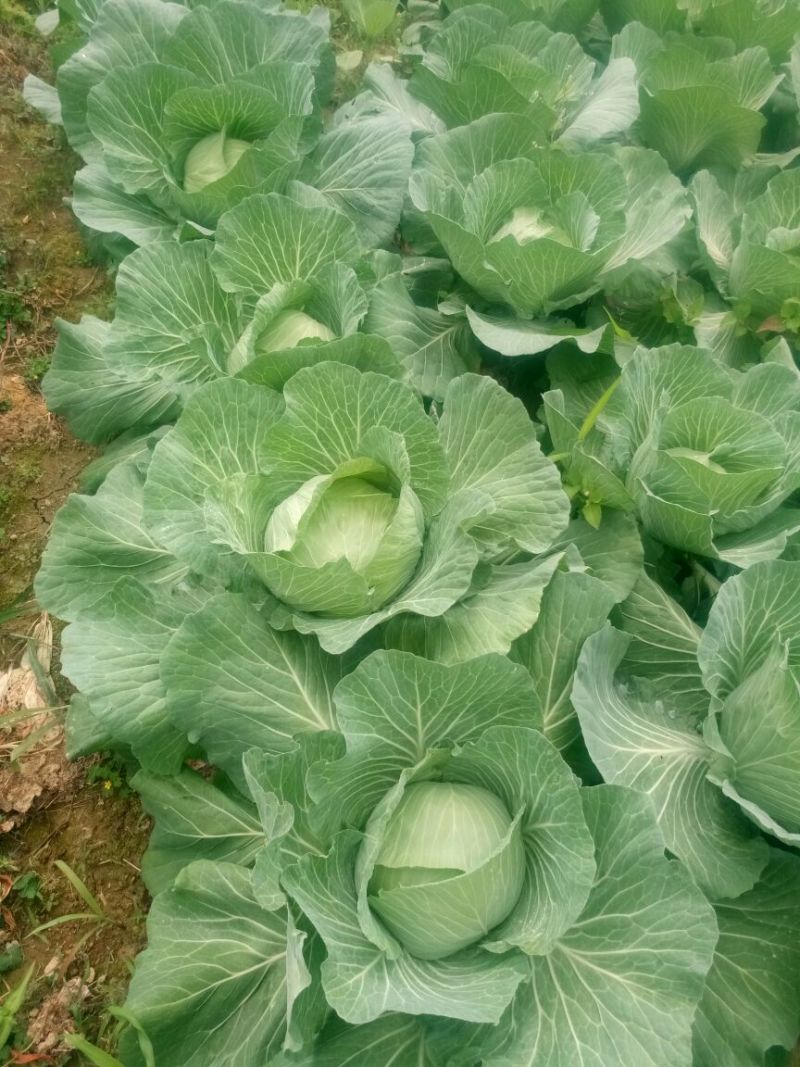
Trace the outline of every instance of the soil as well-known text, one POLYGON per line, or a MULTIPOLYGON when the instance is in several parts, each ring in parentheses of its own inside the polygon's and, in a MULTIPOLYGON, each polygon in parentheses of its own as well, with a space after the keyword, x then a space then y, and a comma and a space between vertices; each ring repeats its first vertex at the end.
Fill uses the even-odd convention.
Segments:
MULTIPOLYGON (((143 944, 147 898, 137 871, 150 827, 135 797, 126 789, 124 767, 100 758, 67 762, 61 725, 71 686, 58 673, 58 627, 56 623, 51 672, 54 690, 26 703, 18 691, 0 692, 0 1006, 6 993, 19 988, 29 967, 33 969, 25 998, 14 1014, 10 1043, 0 1050, 0 1063, 75 1065, 88 1062, 66 1048, 63 1034, 76 1031, 106 1051, 114 1051, 117 1024, 103 1009, 123 1000, 133 957, 143 944), (37 934, 40 925, 91 909, 56 861, 63 861, 97 899, 98 918, 62 921, 37 934), (23 964, 8 971, 20 945, 23 964)), ((47 49, 32 25, 31 11, 0 0, 0 684, 7 669, 18 667, 30 633, 43 634, 39 610, 32 598, 32 584, 52 519, 94 452, 71 436, 63 422, 47 412, 39 387, 55 342, 54 319, 59 316, 75 321, 82 313, 110 314, 114 290, 106 269, 91 262, 65 200, 78 159, 67 148, 60 131, 48 126, 25 105, 19 89, 28 71, 50 79, 47 49)))

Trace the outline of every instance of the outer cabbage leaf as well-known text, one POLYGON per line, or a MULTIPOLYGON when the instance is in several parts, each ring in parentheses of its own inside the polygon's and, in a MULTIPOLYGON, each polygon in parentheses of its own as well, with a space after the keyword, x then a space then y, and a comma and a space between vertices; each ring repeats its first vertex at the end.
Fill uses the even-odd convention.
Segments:
POLYGON ((189 568, 153 537, 145 525, 142 505, 144 477, 136 458, 116 465, 94 496, 73 494, 57 515, 36 581, 36 595, 43 607, 61 618, 71 620, 95 615, 104 599, 113 593, 118 580, 125 575, 133 576, 144 586, 153 590, 169 590, 187 575, 189 568))
POLYGON ((208 594, 201 590, 173 592, 143 585, 134 577, 136 569, 132 568, 130 574, 120 578, 108 591, 103 601, 63 631, 62 670, 91 702, 93 716, 115 742, 127 744, 141 764, 153 773, 177 773, 189 749, 186 733, 173 725, 167 713, 167 694, 159 672, 159 659, 163 648, 178 628, 186 615, 198 609, 208 594))
POLYGON ((131 780, 146 810, 154 821, 154 828, 142 862, 142 876, 149 891, 154 895, 170 887, 181 870, 197 860, 233 863, 244 867, 251 866, 265 845, 265 836, 255 807, 244 798, 195 772, 185 768, 179 774, 161 778, 140 770, 131 780))
MULTIPOLYGON (((179 873, 174 886, 155 899, 148 921, 149 946, 139 958, 126 1004, 164 1058, 183 1067, 193 1067, 211 1058, 234 1067, 248 1067, 260 1059, 272 1058, 284 1047, 299 1019, 307 1022, 310 1033, 321 1020, 319 1011, 306 1012, 311 975, 304 957, 307 934, 296 927, 285 905, 269 911, 257 901, 252 872, 234 864, 197 861, 179 873)), ((128 1029, 122 1053, 128 1062, 140 1067, 144 1064, 134 1030, 128 1029)))
POLYGON ((239 334, 241 313, 236 300, 221 289, 209 265, 210 242, 199 240, 183 244, 162 242, 135 251, 121 263, 116 280, 117 303, 105 350, 105 357, 115 371, 147 377, 154 376, 186 391, 188 386, 218 377, 224 370, 228 354, 239 334))
POLYGON ((794 976, 800 963, 797 934, 800 923, 800 862, 796 856, 771 848, 769 862, 760 880, 752 890, 734 900, 719 901, 715 905, 720 936, 695 1020, 693 1042, 695 1067, 714 1067, 721 1062, 737 1067, 761 1067, 766 1049, 774 1045, 788 1050, 795 1045, 800 997, 794 976))
POLYGON ((169 701, 169 718, 184 735, 188 734, 235 780, 241 783, 243 754, 251 748, 280 752, 292 747, 294 734, 327 730, 336 726, 331 694, 335 685, 352 666, 352 658, 327 656, 313 639, 273 630, 246 598, 226 593, 211 599, 200 612, 187 616, 169 643, 162 647, 160 671, 169 701))
POLYGON ((102 443, 131 428, 147 428, 171 421, 176 416, 179 406, 179 398, 175 391, 163 382, 123 368, 110 366, 107 348, 110 333, 109 324, 92 316, 84 316, 77 325, 56 319, 58 338, 51 366, 43 380, 42 387, 49 408, 65 417, 75 436, 95 444, 102 443))
POLYGON ((582 915, 546 956, 531 957, 529 974, 500 1025, 448 1034, 449 1042, 464 1049, 454 1062, 471 1065, 478 1058, 489 1067, 508 1067, 526 1064, 556 1065, 578 1063, 600 1067, 612 1062, 623 1067, 674 1067, 691 1065, 691 1025, 713 955, 718 932, 712 908, 680 867, 663 856, 663 843, 646 799, 618 786, 600 786, 582 791, 585 814, 596 845, 597 878, 582 915))
POLYGON ((373 1057, 376 1063, 390 1062, 393 1067, 444 1067, 445 1063, 429 1033, 429 1028, 423 1020, 407 1015, 386 1013, 373 1022, 359 1026, 349 1026, 333 1023, 323 1031, 315 1045, 309 1050, 280 1062, 280 1067, 349 1067, 355 1059, 373 1057))
POLYGON ((716 756, 711 776, 758 826, 789 844, 800 844, 800 792, 798 788, 800 757, 800 566, 797 562, 773 561, 755 566, 725 584, 713 606, 700 648, 700 662, 706 684, 716 698, 713 718, 707 723, 707 736, 716 756))
POLYGON ((299 178, 317 190, 352 222, 364 247, 383 245, 391 240, 398 225, 411 167, 413 148, 407 123, 395 115, 357 119, 339 124, 322 136, 314 150, 305 160, 299 178))
POLYGON ((644 143, 660 152, 677 173, 690 173, 704 166, 717 165, 737 167, 755 155, 766 120, 759 110, 768 100, 782 78, 773 72, 767 51, 760 47, 751 47, 731 56, 725 42, 709 41, 704 49, 694 36, 681 37, 677 35, 663 40, 634 21, 615 40, 612 54, 616 57, 628 56, 636 62, 641 81, 641 114, 637 129, 644 143))

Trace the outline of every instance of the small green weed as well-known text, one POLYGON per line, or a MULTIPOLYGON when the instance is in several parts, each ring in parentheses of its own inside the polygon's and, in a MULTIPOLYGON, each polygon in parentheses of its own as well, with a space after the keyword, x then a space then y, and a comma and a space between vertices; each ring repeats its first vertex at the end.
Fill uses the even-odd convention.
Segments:
POLYGON ((108 760, 89 768, 86 775, 86 779, 89 784, 97 784, 103 792, 110 795, 129 796, 131 791, 127 784, 124 766, 112 760, 108 760))
POLYGON ((18 1027, 18 1021, 17 1017, 25 1000, 34 969, 32 964, 17 984, 6 995, 0 1002, 0 1054, 8 1044, 18 1027))
POLYGON ((47 357, 37 357, 30 358, 25 368, 23 375, 26 381, 32 384, 38 384, 44 376, 50 366, 50 359, 47 357))
POLYGON ((11 323, 17 326, 24 326, 29 324, 31 320, 31 312, 24 302, 19 290, 0 288, 0 320, 11 323))
POLYGON ((33 871, 26 871, 15 879, 12 885, 12 891, 20 898, 33 904, 44 904, 44 898, 41 891, 41 881, 37 873, 33 871))

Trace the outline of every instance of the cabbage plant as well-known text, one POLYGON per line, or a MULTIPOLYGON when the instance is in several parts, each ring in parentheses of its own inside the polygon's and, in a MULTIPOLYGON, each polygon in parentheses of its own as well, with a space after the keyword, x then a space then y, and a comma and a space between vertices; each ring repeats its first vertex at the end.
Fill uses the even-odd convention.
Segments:
POLYGON ((641 115, 636 129, 644 144, 658 150, 678 174, 690 173, 702 167, 721 165, 733 168, 754 157, 758 150, 767 119, 761 111, 782 80, 782 75, 774 70, 767 50, 759 45, 737 51, 733 42, 724 37, 700 37, 694 34, 661 36, 633 21, 615 38, 611 54, 617 58, 628 57, 634 61, 639 72, 641 115))
MULTIPOLYGON (((37 583, 37 596, 53 613, 72 622, 65 639, 64 668, 90 700, 94 717, 132 747, 147 766, 174 767, 188 748, 185 714, 198 721, 201 706, 216 719, 225 687, 218 672, 226 661, 249 677, 265 655, 306 657, 319 668, 312 698, 306 683, 291 697, 256 685, 259 722, 270 722, 276 749, 287 743, 287 709, 305 707, 309 729, 329 728, 328 675, 344 669, 319 649, 342 654, 379 626, 392 644, 451 663, 491 650, 504 652, 537 621, 544 591, 558 567, 596 570, 601 586, 617 555, 635 568, 641 552, 634 528, 581 542, 568 530, 569 506, 556 467, 542 455, 533 425, 522 404, 489 379, 464 374, 449 385, 438 423, 432 419, 390 358, 366 344, 340 343, 338 363, 307 358, 320 350, 303 345, 269 365, 270 386, 226 377, 195 390, 173 429, 116 464, 95 495, 75 495, 59 514, 37 583), (97 641, 108 645, 106 664, 139 643, 139 669, 127 675, 126 698, 112 698, 113 674, 96 674, 97 641), (79 544, 88 520, 95 534, 89 570, 75 569, 84 550, 79 544), (383 373, 368 369, 383 357, 383 373)), ((238 699, 231 690, 224 699, 232 720, 238 719, 238 699)), ((229 762, 223 751, 206 739, 214 759, 229 762)))
POLYGON ((792 846, 800 843, 800 794, 797 787, 800 752, 797 589, 800 565, 793 561, 775 560, 758 563, 726 582, 713 604, 705 630, 701 632, 672 600, 649 579, 642 578, 614 621, 588 639, 581 654, 573 697, 588 749, 606 780, 642 789, 654 798, 667 845, 713 896, 735 897, 753 887, 769 858, 764 833, 792 846), (660 617, 664 631, 659 637, 653 625, 660 617), (701 828, 687 835, 689 823, 701 828))
POLYGON ((757 328, 798 333, 800 329, 800 171, 792 169, 776 173, 777 168, 764 167, 749 175, 749 182, 743 176, 737 180, 721 182, 710 171, 704 171, 694 177, 691 187, 696 209, 698 236, 705 262, 720 292, 730 302, 736 323, 751 323, 757 328))
POLYGON ((279 393, 266 387, 222 380, 197 392, 173 430, 154 450, 145 488, 145 508, 153 534, 187 564, 210 577, 233 574, 256 577, 276 600, 270 614, 275 624, 317 635, 327 651, 343 652, 371 629, 390 620, 415 619, 415 638, 448 658, 463 658, 488 640, 503 650, 534 621, 543 589, 559 559, 548 553, 567 524, 569 508, 555 467, 541 454, 534 428, 520 403, 487 379, 464 375, 448 386, 441 420, 435 425, 410 388, 386 375, 342 363, 319 362, 294 372, 279 393), (227 419, 239 420, 241 445, 231 440, 227 419), (260 440, 253 451, 249 434, 260 440), (216 427, 208 437, 202 426, 216 427))
MULTIPOLYGON (((118 235, 135 245, 212 233, 221 214, 253 192, 285 191, 294 179, 314 189, 353 220, 367 247, 385 242, 393 233, 405 189, 411 148, 405 121, 396 116, 345 124, 321 134, 320 110, 331 101, 334 65, 328 38, 328 21, 319 8, 307 16, 277 7, 266 12, 256 4, 227 0, 192 10, 154 0, 109 0, 100 9, 88 43, 59 68, 57 80, 61 119, 71 143, 88 164, 75 177, 73 207, 80 220, 91 228, 116 237, 113 250, 119 256, 118 235)), ((40 99, 35 82, 28 97, 35 106, 40 99)))
POLYGON ((797 773, 800 766, 800 670, 797 665, 800 636, 797 613, 799 563, 777 561, 759 565, 727 583, 715 602, 698 654, 705 682, 713 697, 704 735, 713 753, 708 777, 730 797, 759 828, 788 844, 800 845, 800 792, 797 773), (752 621, 758 605, 768 604, 768 632, 758 632, 752 621), (755 724, 750 716, 754 701, 763 701, 764 716, 755 724))
MULTIPOLYGON (((650 1038, 652 1064, 688 1063, 692 1021, 718 937, 714 911, 679 866, 665 857, 648 802, 634 791, 612 785, 581 789, 569 768, 540 732, 529 674, 496 655, 448 667, 398 652, 375 652, 338 685, 334 695, 339 735, 303 736, 281 757, 247 751, 238 780, 249 798, 220 790, 187 771, 177 783, 142 775, 136 780, 158 829, 144 868, 158 895, 150 921, 150 945, 137 964, 127 1007, 145 1027, 158 1053, 178 1067, 201 1055, 236 1065, 275 1059, 283 1046, 287 1061, 344 1063, 349 1050, 370 1048, 373 1056, 406 1053, 418 1062, 537 1063, 543 1046, 569 1063, 597 1048, 596 1010, 606 1017, 601 1054, 633 1066, 641 1045, 625 1023, 631 994, 651 1035, 668 1021, 669 1036, 650 1038), (216 844, 199 834, 176 855, 182 815, 191 800, 195 810, 216 810, 216 844), (205 937, 210 922, 217 924, 213 940, 205 937)), ((142 1063, 133 1034, 125 1047, 132 1065, 142 1063)))
POLYGON ((639 104, 635 65, 629 58, 615 59, 598 72, 598 64, 584 52, 574 36, 553 31, 541 22, 515 20, 496 7, 473 4, 458 9, 445 19, 426 46, 420 64, 409 81, 409 91, 445 121, 448 127, 459 126, 488 114, 507 112, 521 115, 529 120, 529 140, 543 143, 552 139, 565 148, 575 149, 605 138, 622 136, 639 114, 639 104))
POLYGON ((791 0, 703 0, 690 4, 677 3, 672 0, 601 0, 600 10, 606 24, 612 32, 619 32, 629 23, 640 23, 662 36, 690 31, 701 38, 718 38, 714 45, 719 46, 719 39, 727 39, 740 51, 756 45, 767 49, 774 63, 785 61, 797 34, 797 12, 791 0))
MULTIPOLYGON (((111 324, 89 317, 79 324, 57 321, 59 340, 43 388, 51 409, 66 415, 75 434, 96 444, 127 432, 143 433, 173 419, 191 394, 202 383, 239 373, 269 385, 271 368, 291 362, 297 370, 305 362, 336 357, 342 342, 356 333, 368 313, 368 293, 354 272, 361 254, 361 238, 351 221, 324 200, 309 205, 275 193, 250 197, 221 218, 215 241, 159 242, 136 250, 123 261, 116 276, 116 314, 111 324)), ((376 371, 387 363, 402 373, 386 342, 374 336, 352 340, 353 349, 371 348, 376 371)), ((402 365, 410 382, 424 390, 431 374, 413 358, 413 345, 402 365)), ((408 305, 374 323, 377 331, 384 332, 415 312, 409 297, 408 305)), ((443 367, 437 376, 441 387, 465 365, 452 360, 449 372, 443 367)), ((393 207, 399 217, 399 199, 393 207)))
POLYGON ((657 154, 633 147, 617 147, 609 152, 587 151, 573 156, 555 148, 534 148, 526 138, 526 121, 518 116, 489 115, 462 127, 424 140, 418 148, 409 194, 462 278, 485 300, 508 307, 522 320, 579 304, 602 287, 604 275, 633 260, 648 256, 680 232, 688 212, 684 191, 657 154))
POLYGON ((74 208, 80 219, 95 230, 120 233, 137 245, 168 238, 181 220, 212 228, 221 212, 249 192, 282 188, 298 171, 302 158, 313 145, 313 112, 330 92, 332 62, 325 24, 278 9, 266 13, 254 4, 224 2, 194 10, 147 0, 111 0, 101 6, 86 45, 65 61, 56 74, 61 114, 68 139, 88 164, 76 177, 74 208))
POLYGON ((598 379, 588 397, 568 382, 545 395, 548 424, 557 448, 563 453, 570 483, 597 504, 636 512, 648 533, 666 545, 705 557, 717 558, 742 567, 779 556, 800 523, 800 513, 791 498, 800 485, 797 457, 798 429, 800 425, 800 382, 795 371, 779 363, 766 363, 741 372, 725 366, 704 349, 673 345, 661 348, 637 350, 618 374, 614 371, 600 407, 604 409, 589 433, 580 434, 581 419, 609 379, 598 379))

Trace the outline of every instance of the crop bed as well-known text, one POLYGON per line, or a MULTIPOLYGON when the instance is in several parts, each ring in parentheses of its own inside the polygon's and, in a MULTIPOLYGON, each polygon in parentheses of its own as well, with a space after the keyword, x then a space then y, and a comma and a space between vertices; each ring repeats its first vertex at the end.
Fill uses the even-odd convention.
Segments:
MULTIPOLYGON (((477 4, 350 0, 334 12, 236 0, 188 6, 156 0, 67 0, 37 21, 53 43, 54 84, 33 70, 24 95, 80 157, 70 202, 93 259, 114 272, 114 307, 56 319, 57 342, 41 387, 48 406, 95 455, 54 519, 34 585, 38 606, 62 624, 59 693, 29 644, 25 663, 47 704, 69 697, 64 726, 69 757, 94 760, 110 790, 134 791, 153 823, 140 874, 153 903, 123 1006, 107 1003, 112 1031, 66 1026, 65 1044, 102 1067, 414 1067, 789 1067, 800 1030, 800 18, 795 0, 498 0, 477 4)), ((34 1062, 15 1021, 35 956, 0 1003, 0 1047, 9 1063, 34 1062)), ((67 863, 57 866, 99 928, 129 928, 67 863)))

